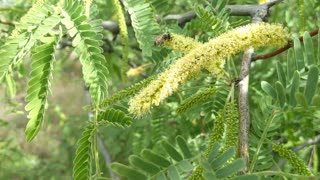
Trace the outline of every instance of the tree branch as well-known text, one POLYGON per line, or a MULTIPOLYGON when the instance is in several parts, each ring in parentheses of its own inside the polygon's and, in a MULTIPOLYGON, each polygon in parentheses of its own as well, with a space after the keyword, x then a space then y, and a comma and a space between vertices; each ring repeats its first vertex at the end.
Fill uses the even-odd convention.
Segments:
POLYGON ((249 79, 250 65, 252 56, 254 52, 254 48, 251 48, 245 52, 244 53, 242 60, 242 62, 239 79, 241 79, 238 86, 239 86, 239 115, 238 146, 238 155, 244 159, 246 167, 244 170, 244 173, 248 172, 250 166, 249 159, 249 139, 248 135, 249 135, 250 122, 249 105, 248 99, 249 79))
MULTIPOLYGON (((245 160, 245 169, 242 171, 245 175, 249 170, 250 165, 249 156, 249 136, 250 122, 249 101, 249 97, 248 93, 249 89, 249 78, 250 66, 254 52, 253 47, 244 52, 240 71, 239 80, 240 80, 239 85, 239 114, 238 147, 238 155, 245 160)), ((277 2, 281 2, 283 0, 276 0, 260 5, 241 5, 232 7, 236 8, 231 11, 239 13, 239 15, 250 15, 252 18, 252 23, 258 23, 266 20, 269 15, 269 8, 276 4, 277 2), (234 10, 237 9, 238 11, 234 10)))
MULTIPOLYGON (((269 14, 269 8, 276 4, 277 3, 282 1, 284 0, 272 0, 264 4, 246 5, 228 5, 224 8, 228 8, 231 9, 231 16, 250 16, 254 18, 252 19, 256 18, 263 17, 262 21, 267 21, 267 18, 269 14)), ((188 11, 188 12, 181 14, 170 14, 164 17, 163 20, 167 21, 172 20, 176 20, 179 26, 183 27, 185 24, 195 18, 196 18, 196 14, 195 11, 188 11)), ((117 22, 111 21, 103 21, 102 24, 103 28, 115 34, 119 33, 119 26, 117 22)), ((131 24, 130 20, 126 20, 127 25, 130 26, 131 24)), ((157 22, 161 22, 161 18, 157 16, 157 22)))
MULTIPOLYGON (((266 54, 260 55, 254 55, 252 61, 263 60, 264 60, 277 55, 287 50, 293 46, 294 45, 293 40, 290 40, 286 45, 272 52, 266 54)), ((317 30, 314 30, 310 32, 309 33, 311 37, 312 37, 318 34, 319 33, 319 29, 315 29, 317 30)), ((300 36, 299 39, 300 42, 303 42, 303 36, 300 36)))

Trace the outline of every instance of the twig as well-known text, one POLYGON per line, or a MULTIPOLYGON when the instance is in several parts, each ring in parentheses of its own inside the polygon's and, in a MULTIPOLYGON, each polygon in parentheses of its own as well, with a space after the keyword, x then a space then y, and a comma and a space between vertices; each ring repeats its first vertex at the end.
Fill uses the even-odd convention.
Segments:
MULTIPOLYGON (((252 61, 263 60, 264 60, 271 57, 275 56, 287 50, 293 46, 294 45, 293 40, 290 40, 286 45, 272 52, 266 54, 260 55, 254 55, 252 61)), ((317 30, 314 30, 310 32, 309 33, 311 37, 312 37, 318 34, 319 33, 319 29, 315 29, 317 30)), ((300 42, 303 42, 303 36, 300 36, 299 39, 300 42)))
POLYGON ((320 135, 318 135, 314 137, 310 139, 309 139, 305 142, 304 143, 297 146, 293 149, 293 152, 297 152, 303 149, 304 148, 309 146, 312 145, 316 144, 320 142, 320 135))

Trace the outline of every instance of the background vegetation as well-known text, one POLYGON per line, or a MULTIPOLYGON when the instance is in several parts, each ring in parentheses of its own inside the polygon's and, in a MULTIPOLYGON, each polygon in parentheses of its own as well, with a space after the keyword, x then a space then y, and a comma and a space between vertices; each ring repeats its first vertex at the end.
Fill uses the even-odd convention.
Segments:
MULTIPOLYGON (((242 53, 227 58, 224 77, 217 79, 205 70, 179 88, 179 90, 143 117, 131 120, 128 110, 128 99, 125 94, 121 94, 119 100, 111 103, 94 98, 94 81, 88 76, 83 78, 84 66, 90 70, 90 63, 85 62, 84 47, 73 47, 76 43, 68 28, 69 22, 64 22, 63 28, 53 25, 51 37, 61 38, 52 42, 56 48, 52 77, 47 103, 41 104, 45 109, 44 122, 39 132, 30 143, 34 133, 33 128, 25 134, 28 113, 24 107, 33 101, 25 101, 25 97, 32 93, 27 92, 28 82, 32 77, 32 58, 42 49, 26 48, 24 56, 19 57, 9 76, 2 78, 0 90, 1 97, 0 110, 0 179, 71 179, 86 178, 99 179, 97 168, 103 177, 117 179, 166 178, 171 179, 204 178, 208 179, 233 177, 246 166, 236 155, 237 144, 230 145, 238 139, 230 139, 230 131, 233 137, 237 134, 238 112, 237 104, 238 96, 237 86, 232 82, 239 77, 242 53), (77 143, 85 131, 95 132, 96 143, 99 149, 99 159, 98 164, 94 151, 89 153, 88 176, 77 172, 77 163, 73 163, 76 156, 77 143), (87 106, 98 101, 106 102, 100 109, 107 110, 98 116, 101 123, 98 130, 90 130, 88 123, 92 117, 87 106), (110 108, 126 113, 125 118, 113 119, 110 108), (222 130, 221 137, 214 137, 218 133, 219 121, 226 130, 222 130), (189 104, 183 104, 196 93, 196 98, 189 100, 189 104), (155 155, 160 155, 160 160, 154 162, 155 155), (90 86, 91 99, 85 84, 90 86), (139 167, 150 167, 143 170, 139 170, 139 167), (142 163, 152 162, 154 166, 142 163), (198 176, 195 172, 202 174, 198 176)), ((320 35, 311 37, 306 33, 319 28, 320 2, 316 0, 285 0, 271 8, 269 22, 282 24, 287 28, 294 43, 294 47, 283 53, 268 59, 253 62, 251 66, 249 90, 249 101, 251 122, 250 135, 250 161, 249 174, 255 175, 245 178, 256 178, 271 177, 281 179, 302 178, 308 176, 319 176, 320 134, 320 102, 319 89, 320 35), (304 42, 299 42, 298 36, 304 37, 304 42)), ((167 48, 153 45, 155 38, 165 32, 180 34, 191 37, 200 42, 204 42, 236 27, 250 23, 250 17, 231 16, 225 5, 261 4, 266 1, 246 0, 213 1, 199 0, 144 0, 108 1, 94 0, 88 10, 84 9, 78 14, 84 14, 92 20, 102 19, 101 22, 87 20, 97 34, 101 30, 102 37, 87 37, 99 41, 106 61, 105 65, 109 71, 108 75, 98 75, 109 87, 101 94, 116 99, 116 93, 134 84, 161 72, 184 54, 167 48), (180 15, 192 10, 196 11, 196 18, 183 22, 176 16, 167 16, 172 14, 180 15), (120 27, 124 27, 118 7, 121 7, 128 26, 126 31, 112 28, 113 23, 119 21, 120 27)), ((4 48, 15 28, 22 32, 33 33, 33 26, 38 23, 27 18, 20 20, 36 2, 32 0, 0 1, 0 51, 0 62, 4 62, 8 51, 4 48)), ((255 53, 262 54, 273 51, 273 48, 258 48, 255 53)), ((55 0, 49 0, 52 7, 65 7, 55 0)), ((133 95, 138 91, 132 87, 127 95, 133 95)), ((34 41, 37 47, 43 43, 40 38, 34 41)), ((79 28, 79 34, 88 30, 79 28)), ((38 27, 46 27, 42 21, 38 27)), ((82 1, 78 1, 79 6, 84 6, 82 1)), ((74 13, 75 9, 70 9, 70 14, 74 13)), ((32 20, 37 19, 35 15, 32 20)))

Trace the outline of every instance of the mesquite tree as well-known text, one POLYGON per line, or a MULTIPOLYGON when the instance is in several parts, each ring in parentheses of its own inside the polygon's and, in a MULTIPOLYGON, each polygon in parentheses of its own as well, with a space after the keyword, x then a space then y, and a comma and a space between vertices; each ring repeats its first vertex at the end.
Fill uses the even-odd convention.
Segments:
MULTIPOLYGON (((45 114, 56 105, 50 104, 51 85, 56 73, 62 73, 61 69, 68 68, 71 62, 81 64, 81 74, 84 96, 75 97, 88 102, 84 108, 78 105, 78 110, 87 115, 81 117, 81 123, 72 120, 71 114, 67 124, 64 115, 54 127, 60 130, 71 124, 80 125, 72 128, 82 132, 68 135, 78 139, 73 152, 72 175, 70 170, 60 175, 76 179, 207 179, 242 178, 255 179, 278 176, 285 178, 316 177, 319 171, 319 125, 320 99, 318 86, 320 55, 319 17, 320 1, 303 1, 293 2, 289 0, 251 1, 200 0, 196 1, 128 0, 91 1, 53 0, 40 0, 18 12, 15 8, 27 2, 14 2, 1 18, 0 71, 0 78, 6 93, 4 98, 8 102, 13 100, 20 88, 26 87, 24 108, 27 121, 25 131, 26 141, 36 143, 40 132, 49 133, 46 129, 51 117, 45 114), (23 83, 23 79, 28 79, 28 84, 23 83)), ((4 166, 5 171, 1 175, 5 178, 14 177, 8 170, 10 166, 4 166)), ((5 148, 4 155, 12 153, 9 148, 5 148)), ((41 174, 30 178, 44 178, 41 174)), ((66 101, 73 102, 75 98, 70 98, 66 101)), ((49 178, 56 178, 54 174, 50 174, 49 178)), ((61 76, 71 82, 71 78, 61 76)), ((11 107, 21 109, 19 105, 11 107)))

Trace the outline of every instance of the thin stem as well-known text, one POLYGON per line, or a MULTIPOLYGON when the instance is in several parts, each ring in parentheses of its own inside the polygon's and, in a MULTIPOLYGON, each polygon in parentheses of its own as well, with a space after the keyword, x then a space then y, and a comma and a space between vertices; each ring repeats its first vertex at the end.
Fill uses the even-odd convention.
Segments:
POLYGON ((94 136, 93 144, 94 147, 93 151, 94 150, 95 163, 96 169, 96 176, 99 177, 100 177, 101 173, 100 174, 99 158, 98 145, 98 141, 97 143, 98 139, 98 112, 96 109, 95 114, 94 122, 96 129, 94 136))
POLYGON ((301 180, 299 179, 311 179, 316 177, 310 176, 305 176, 296 174, 292 174, 283 172, 275 171, 260 171, 262 172, 257 172, 250 174, 253 175, 259 175, 257 176, 266 175, 276 175, 289 178, 297 179, 301 180))
POLYGON ((270 117, 266 124, 263 132, 259 141, 258 147, 257 148, 253 157, 253 159, 250 166, 250 171, 248 172, 253 172, 254 167, 259 155, 260 151, 261 148, 267 136, 267 134, 269 130, 270 126, 272 123, 272 122, 276 116, 276 114, 273 114, 271 118, 270 117))
MULTIPOLYGON (((294 45, 293 40, 289 40, 287 44, 284 46, 272 52, 266 54, 260 55, 254 55, 252 61, 263 60, 264 60, 277 55, 287 50, 293 46, 294 45)), ((319 29, 315 29, 317 30, 312 30, 314 31, 309 32, 310 36, 312 37, 318 34, 319 33, 319 29)), ((300 42, 303 42, 303 36, 300 36, 299 39, 300 42)))

